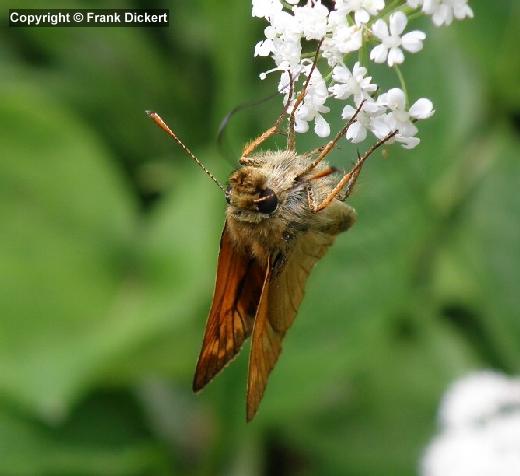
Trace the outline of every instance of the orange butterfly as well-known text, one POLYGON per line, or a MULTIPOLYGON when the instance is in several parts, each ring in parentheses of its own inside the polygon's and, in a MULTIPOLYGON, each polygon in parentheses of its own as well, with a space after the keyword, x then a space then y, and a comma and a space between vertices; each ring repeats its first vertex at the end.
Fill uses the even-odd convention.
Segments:
MULTIPOLYGON (((393 132, 375 144, 360 157, 350 172, 342 176, 324 160, 356 118, 363 104, 362 102, 355 115, 331 141, 323 147, 300 156, 295 152, 294 113, 288 114, 286 107, 274 125, 245 147, 240 161, 241 167, 231 175, 226 190, 177 137, 156 113, 148 112, 149 116, 176 141, 225 193, 227 202, 226 219, 221 239, 217 270, 216 285, 193 382, 193 391, 198 392, 210 381, 237 355, 246 339, 252 337, 248 374, 246 415, 248 422, 254 417, 264 393, 268 378, 281 352, 283 338, 293 321, 303 298, 305 283, 312 268, 325 253, 338 234, 350 228, 356 219, 355 210, 343 202, 351 192, 364 162, 376 148, 392 138, 398 131, 393 132), (252 154, 259 145, 279 131, 283 121, 288 115, 289 121, 287 150, 269 151, 252 154)), ((308 78, 292 109, 294 112, 303 100, 309 79, 308 78)))

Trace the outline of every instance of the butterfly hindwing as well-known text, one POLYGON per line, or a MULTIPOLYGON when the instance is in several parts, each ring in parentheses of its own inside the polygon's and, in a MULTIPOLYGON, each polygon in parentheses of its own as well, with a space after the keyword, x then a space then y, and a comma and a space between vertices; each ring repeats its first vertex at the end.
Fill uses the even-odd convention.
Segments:
POLYGON ((330 234, 318 232, 308 232, 298 239, 284 263, 270 260, 260 300, 255 318, 251 347, 247 392, 247 420, 250 421, 255 415, 263 395, 269 375, 275 365, 281 351, 283 338, 293 321, 304 295, 305 283, 312 268, 315 264, 325 253, 329 246, 333 243, 335 236, 330 234))

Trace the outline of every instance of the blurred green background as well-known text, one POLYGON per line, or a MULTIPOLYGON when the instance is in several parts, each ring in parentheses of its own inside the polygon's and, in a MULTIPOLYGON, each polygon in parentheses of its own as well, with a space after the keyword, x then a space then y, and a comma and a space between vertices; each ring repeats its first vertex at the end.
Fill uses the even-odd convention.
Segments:
MULTIPOLYGON (((412 101, 423 95, 432 99, 438 112, 420 126, 422 143, 413 152, 390 146, 386 160, 379 153, 367 164, 351 202, 360 214, 357 226, 341 237, 309 278, 307 294, 254 422, 245 425, 247 350, 200 395, 191 395, 191 381, 211 297, 225 204, 221 193, 144 114, 144 109, 156 109, 222 181, 234 169, 242 144, 272 124, 280 109, 279 97, 235 115, 226 130, 223 148, 216 143, 218 122, 235 106, 267 96, 275 90, 277 77, 261 82, 257 74, 271 67, 269 59, 252 59, 253 46, 261 38, 264 22, 251 18, 249 1, 188 0, 154 4, 171 10, 169 29, 111 28, 6 28, 7 8, 21 5, 3 3, 0 65, 0 475, 414 475, 424 447, 436 431, 436 406, 448 382, 474 368, 495 368, 511 373, 520 372, 520 33, 520 2, 471 0, 476 18, 437 30, 427 18, 416 23, 428 36, 423 53, 407 56, 403 69, 412 101)), ((56 2, 52 7, 147 7, 148 2, 56 2)), ((347 169, 356 150, 345 142, 331 160, 347 169)), ((375 80, 386 88, 399 85, 394 75, 371 65, 375 80)), ((301 151, 321 143, 309 135, 298 142, 301 151)), ((33 1, 25 7, 50 6, 33 1)), ((270 145, 283 147, 283 137, 270 145)))

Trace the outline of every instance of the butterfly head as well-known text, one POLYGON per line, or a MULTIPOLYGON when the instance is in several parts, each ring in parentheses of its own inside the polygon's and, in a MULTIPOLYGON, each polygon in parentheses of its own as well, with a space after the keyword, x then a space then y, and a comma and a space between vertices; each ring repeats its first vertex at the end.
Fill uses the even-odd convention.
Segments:
POLYGON ((275 191, 267 186, 267 179, 260 169, 246 166, 239 169, 231 175, 226 193, 226 198, 228 205, 228 209, 232 216, 239 221, 253 222, 257 223, 275 213, 279 204, 279 198, 275 191))

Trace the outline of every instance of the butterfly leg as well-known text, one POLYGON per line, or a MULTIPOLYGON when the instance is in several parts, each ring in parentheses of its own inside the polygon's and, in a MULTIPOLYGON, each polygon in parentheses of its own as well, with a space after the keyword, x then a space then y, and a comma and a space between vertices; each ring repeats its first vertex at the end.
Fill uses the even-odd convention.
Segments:
POLYGON ((319 150, 319 154, 317 158, 305 169, 298 175, 297 179, 302 177, 308 173, 312 170, 332 151, 339 141, 346 133, 351 125, 355 122, 366 100, 362 100, 356 110, 354 114, 340 131, 336 135, 336 136, 323 147, 319 150))
POLYGON ((352 170, 346 174, 323 200, 320 204, 316 204, 312 196, 312 202, 309 197, 309 206, 313 212, 318 212, 328 206, 343 190, 345 187, 344 194, 345 198, 349 196, 353 189, 359 175, 362 167, 367 158, 378 148, 391 139, 399 132, 395 130, 384 137, 371 146, 363 155, 359 156, 352 170))
POLYGON ((249 157, 256 149, 259 146, 266 140, 271 137, 278 132, 281 124, 286 115, 286 110, 284 110, 272 127, 271 127, 265 131, 259 136, 247 144, 246 145, 243 151, 240 159, 240 163, 244 165, 248 164, 249 157))
MULTIPOLYGON (((292 97, 293 93, 293 89, 294 83, 292 77, 289 72, 289 85, 290 89, 287 101, 282 112, 272 127, 268 129, 258 137, 246 145, 243 151, 240 161, 243 165, 247 165, 252 161, 249 157, 252 152, 261 144, 266 140, 278 132, 280 128, 282 122, 285 118, 287 114, 292 97)), ((291 136, 291 132, 289 130, 289 137, 291 136)), ((294 129, 293 132, 294 135, 294 129)))
MULTIPOLYGON (((290 93, 286 104, 282 112, 272 127, 263 132, 262 134, 250 142, 245 146, 240 159, 240 164, 247 165, 249 156, 265 141, 278 132, 283 121, 286 118, 292 97, 292 90, 294 86, 292 78, 289 71, 290 81, 290 93)), ((318 44, 318 45, 312 66, 302 89, 298 95, 290 113, 288 137, 288 149, 294 150, 295 144, 295 136, 294 129, 295 117, 295 112, 303 101, 312 75, 316 67, 322 40, 318 44)))

